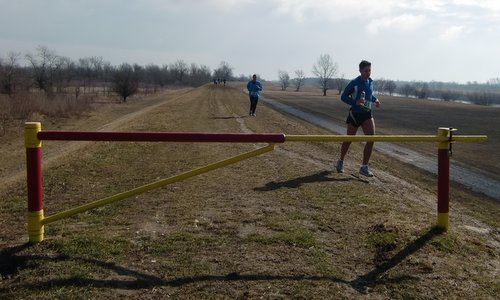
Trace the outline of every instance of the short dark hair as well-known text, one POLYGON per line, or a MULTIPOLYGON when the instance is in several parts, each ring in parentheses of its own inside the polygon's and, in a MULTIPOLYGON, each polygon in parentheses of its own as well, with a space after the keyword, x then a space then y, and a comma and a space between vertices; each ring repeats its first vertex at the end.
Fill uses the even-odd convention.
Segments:
POLYGON ((366 60, 362 60, 359 64, 359 70, 361 70, 365 68, 366 67, 367 67, 371 66, 371 62, 370 62, 366 60))

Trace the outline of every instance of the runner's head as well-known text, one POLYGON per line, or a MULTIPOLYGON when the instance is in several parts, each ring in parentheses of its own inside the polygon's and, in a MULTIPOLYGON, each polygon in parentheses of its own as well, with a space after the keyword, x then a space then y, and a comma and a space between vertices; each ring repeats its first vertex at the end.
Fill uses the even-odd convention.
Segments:
POLYGON ((363 79, 366 80, 370 77, 371 73, 371 62, 364 60, 362 60, 359 65, 359 70, 363 79))
POLYGON ((258 80, 257 79, 257 75, 255 74, 253 74, 252 79, 254 81, 258 80))

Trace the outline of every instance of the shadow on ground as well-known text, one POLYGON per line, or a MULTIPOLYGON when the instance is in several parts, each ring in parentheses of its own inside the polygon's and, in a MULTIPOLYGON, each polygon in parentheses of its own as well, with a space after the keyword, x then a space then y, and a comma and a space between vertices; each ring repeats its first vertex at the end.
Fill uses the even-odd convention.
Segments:
POLYGON ((242 116, 216 116, 211 118, 211 119, 220 120, 234 119, 245 118, 250 117, 246 115, 242 116))
POLYGON ((359 181, 365 183, 369 183, 369 181, 360 178, 352 175, 348 177, 329 177, 333 172, 325 170, 318 173, 300 177, 292 179, 286 181, 278 182, 272 181, 267 183, 265 186, 261 187, 254 188, 255 191, 270 191, 277 190, 283 188, 297 188, 304 184, 310 183, 323 182, 331 182, 354 181, 359 181))
POLYGON ((352 281, 332 276, 310 275, 300 275, 294 276, 286 275, 242 274, 235 272, 224 275, 205 275, 181 277, 168 280, 160 277, 124 267, 111 262, 107 262, 89 258, 62 256, 25 255, 19 254, 29 248, 31 244, 25 244, 5 249, 0 252, 0 275, 4 278, 11 278, 17 276, 20 271, 35 266, 43 269, 43 263, 57 261, 71 263, 82 263, 95 266, 112 271, 119 275, 132 277, 131 280, 110 279, 110 280, 87 278, 80 276, 28 283, 15 284, 8 287, 4 284, 0 289, 0 293, 5 293, 12 289, 26 289, 30 290, 51 289, 57 289, 65 287, 94 287, 99 288, 140 289, 167 286, 176 287, 200 282, 269 281, 281 281, 285 280, 298 281, 322 281, 343 284, 351 287, 360 293, 367 293, 367 289, 390 283, 399 283, 407 281, 418 281, 418 277, 407 275, 395 277, 389 277, 383 276, 386 272, 397 266, 405 259, 426 245, 434 236, 439 235, 442 231, 437 228, 432 228, 410 243, 392 257, 365 274, 360 275, 352 281))

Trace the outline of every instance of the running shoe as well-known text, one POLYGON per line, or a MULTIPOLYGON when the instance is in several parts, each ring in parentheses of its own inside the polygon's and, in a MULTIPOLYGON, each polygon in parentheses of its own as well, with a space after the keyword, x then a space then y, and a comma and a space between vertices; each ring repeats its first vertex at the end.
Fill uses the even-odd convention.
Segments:
POLYGON ((344 171, 343 164, 343 160, 338 160, 335 165, 336 171, 339 173, 343 173, 344 171))
POLYGON ((365 176, 368 177, 373 177, 374 175, 369 169, 367 165, 363 165, 363 167, 362 165, 359 171, 360 174, 365 176))

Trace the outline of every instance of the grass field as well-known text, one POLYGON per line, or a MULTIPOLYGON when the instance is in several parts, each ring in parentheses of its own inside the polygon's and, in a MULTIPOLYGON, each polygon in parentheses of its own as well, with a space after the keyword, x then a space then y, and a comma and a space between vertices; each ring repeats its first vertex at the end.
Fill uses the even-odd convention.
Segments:
MULTIPOLYGON (((338 154, 339 145, 324 143, 299 143, 278 145, 274 152, 68 219, 46 226, 46 240, 36 245, 26 244, 25 214, 26 191, 19 165, 23 163, 22 132, 18 136, 12 135, 1 138, 0 155, 3 180, 10 184, 0 187, 0 298, 78 299, 125 298, 157 299, 161 298, 302 299, 351 298, 357 297, 427 299, 444 298, 496 298, 500 291, 499 272, 500 268, 499 203, 452 186, 451 231, 441 234, 431 227, 435 222, 435 177, 374 152, 372 166, 378 177, 361 181, 349 175, 357 171, 353 166, 344 174, 332 173, 332 162, 338 154)), ((44 210, 49 214, 253 149, 261 145, 243 144, 87 143, 78 147, 71 143, 46 142, 44 146, 44 210)), ((246 117, 248 100, 239 88, 210 86, 195 89, 176 91, 129 103, 107 107, 80 119, 42 120, 45 128, 169 131, 260 132, 284 132, 292 134, 327 134, 325 130, 282 114, 262 105, 258 107, 256 118, 246 117)), ((361 156, 361 145, 354 144, 350 154, 352 158, 361 156)))

